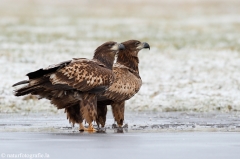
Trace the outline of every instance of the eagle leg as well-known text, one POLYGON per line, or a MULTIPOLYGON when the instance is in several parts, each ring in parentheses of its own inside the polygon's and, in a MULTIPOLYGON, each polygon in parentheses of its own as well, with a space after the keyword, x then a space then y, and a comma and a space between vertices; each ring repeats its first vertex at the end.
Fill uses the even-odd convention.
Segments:
POLYGON ((88 131, 88 129, 84 127, 83 123, 81 121, 79 124, 79 131, 88 131))
POLYGON ((85 119, 85 120, 89 125, 88 129, 86 130, 92 132, 93 132, 97 131, 93 128, 92 122, 95 121, 96 121, 97 117, 97 98, 95 94, 88 93, 85 93, 84 95, 83 93, 83 97, 81 101, 80 102, 80 111, 82 115, 83 119, 85 119))
POLYGON ((120 101, 122 102, 114 102, 111 104, 112 108, 112 111, 114 119, 117 123, 118 125, 118 127, 122 127, 124 119, 124 115, 125 101, 120 101))
POLYGON ((70 107, 65 108, 65 113, 67 114, 67 118, 71 124, 72 122, 73 126, 75 123, 79 123, 79 131, 83 131, 87 128, 84 129, 84 127, 82 123, 83 123, 83 118, 80 111, 80 105, 78 104, 75 105, 70 107))
POLYGON ((99 126, 100 124, 102 128, 104 128, 106 120, 107 110, 107 105, 101 104, 98 102, 97 109, 97 113, 98 117, 96 121, 99 128, 99 126))

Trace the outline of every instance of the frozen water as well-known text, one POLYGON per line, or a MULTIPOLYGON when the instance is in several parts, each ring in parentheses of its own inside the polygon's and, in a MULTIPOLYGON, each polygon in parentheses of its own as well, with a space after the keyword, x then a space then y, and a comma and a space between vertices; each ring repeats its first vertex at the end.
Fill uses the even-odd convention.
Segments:
MULTIPOLYGON (((148 112, 140 113, 130 112, 126 112, 125 117, 123 129, 117 129, 115 124, 113 125, 114 121, 111 113, 108 113, 105 129, 103 129, 99 132, 104 132, 108 133, 115 132, 141 133, 144 132, 148 133, 153 132, 200 132, 204 131, 213 132, 217 131, 220 132, 240 132, 240 117, 239 113, 191 113, 187 112, 183 113, 170 113, 166 112, 162 113, 154 113, 148 112)), ((62 113, 57 115, 48 113, 30 113, 28 114, 1 114, 0 128, 0 132, 41 132, 74 133, 78 133, 78 123, 73 128, 68 122, 66 118, 66 114, 62 113)), ((93 126, 97 128, 97 124, 93 126)))
POLYGON ((228 158, 235 159, 239 159, 240 133, 171 133, 137 133, 113 134, 115 133, 101 134, 61 133, 11 133, 0 133, 1 137, 0 147, 2 157, 13 154, 18 155, 35 155, 43 155, 49 158, 57 158, 62 159, 69 158, 73 158, 73 159, 82 157, 85 158, 113 158, 120 159, 124 158, 129 159, 136 158, 143 159, 154 158, 152 159, 164 158, 168 159, 173 158, 180 159, 193 159, 191 158, 200 159, 204 158, 219 159, 224 159, 228 158))

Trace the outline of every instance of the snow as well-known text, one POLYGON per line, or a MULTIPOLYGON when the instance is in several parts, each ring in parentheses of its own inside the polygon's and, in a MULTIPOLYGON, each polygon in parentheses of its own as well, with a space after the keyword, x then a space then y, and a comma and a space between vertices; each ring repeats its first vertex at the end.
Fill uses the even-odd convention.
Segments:
POLYGON ((143 1, 139 3, 126 1, 107 3, 103 1, 106 6, 97 3, 87 10, 89 3, 84 1, 79 4, 75 1, 61 2, 36 1, 32 4, 25 1, 12 6, 10 1, 0 1, 0 28, 1 32, 0 39, 0 113, 23 112, 40 112, 61 113, 46 100, 39 100, 32 98, 14 96, 12 85, 18 81, 27 79, 25 74, 40 68, 76 57, 91 58, 96 47, 108 40, 123 41, 130 39, 135 39, 148 42, 152 50, 143 50, 139 53, 140 65, 140 74, 142 78, 143 85, 138 94, 128 101, 126 105, 127 110, 138 111, 150 110, 162 112, 169 111, 186 111, 209 112, 217 111, 222 112, 240 111, 240 50, 239 43, 240 39, 239 24, 239 2, 233 0, 231 2, 219 1, 217 6, 214 1, 203 1, 197 0, 195 4, 186 0, 182 0, 177 3, 161 1, 143 1), (124 4, 131 8, 131 12, 118 3, 124 4))

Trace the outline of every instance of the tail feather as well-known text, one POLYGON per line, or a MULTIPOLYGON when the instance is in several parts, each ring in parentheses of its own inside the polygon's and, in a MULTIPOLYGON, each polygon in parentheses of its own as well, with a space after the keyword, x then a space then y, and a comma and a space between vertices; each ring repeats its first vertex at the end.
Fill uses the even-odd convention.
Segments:
POLYGON ((25 80, 18 82, 12 85, 12 87, 14 87, 18 85, 29 83, 29 80, 25 80))
POLYGON ((68 60, 70 61, 65 61, 61 63, 54 65, 52 65, 46 68, 37 70, 33 72, 28 73, 27 75, 29 78, 29 80, 20 81, 20 82, 14 84, 13 87, 24 84, 29 84, 26 86, 22 86, 24 87, 15 90, 15 96, 22 96, 30 93, 35 95, 42 94, 45 96, 47 93, 47 97, 49 96, 49 92, 42 92, 45 91, 47 89, 50 89, 50 94, 51 92, 51 90, 55 89, 59 89, 59 88, 68 90, 72 88, 66 85, 62 86, 54 85, 54 86, 50 83, 49 79, 49 75, 54 72, 58 69, 64 67, 69 64, 72 60, 68 60), (45 88, 47 88, 46 89, 42 89, 45 88))
POLYGON ((15 96, 21 96, 29 94, 37 91, 42 88, 42 85, 48 81, 48 78, 46 77, 42 77, 44 78, 40 78, 33 80, 29 80, 28 82, 26 81, 21 81, 13 85, 19 85, 25 83, 30 83, 26 86, 24 86, 15 90, 15 96))
POLYGON ((39 90, 37 89, 41 89, 41 87, 37 86, 25 86, 27 87, 23 87, 19 89, 15 90, 15 96, 21 96, 26 95, 33 92, 39 90))

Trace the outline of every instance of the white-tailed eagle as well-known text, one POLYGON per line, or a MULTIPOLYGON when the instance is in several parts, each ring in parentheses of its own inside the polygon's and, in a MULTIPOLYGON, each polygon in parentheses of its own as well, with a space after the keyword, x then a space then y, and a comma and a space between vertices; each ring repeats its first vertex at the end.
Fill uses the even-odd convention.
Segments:
POLYGON ((37 95, 41 98, 45 98, 51 100, 51 103, 57 106, 59 109, 73 106, 77 104, 79 109, 75 113, 78 117, 77 121, 80 125, 80 129, 83 130, 85 129, 82 123, 84 118, 89 125, 88 130, 90 131, 94 130, 92 125, 92 121, 97 121, 97 98, 96 94, 100 92, 104 91, 112 84, 114 80, 114 76, 112 71, 112 67, 114 62, 115 56, 118 51, 124 49, 124 45, 111 41, 103 44, 96 49, 92 60, 87 59, 83 58, 77 58, 44 68, 27 74, 29 80, 21 81, 13 85, 14 86, 25 84, 24 86, 15 90, 15 95, 20 96, 28 94, 37 95))

